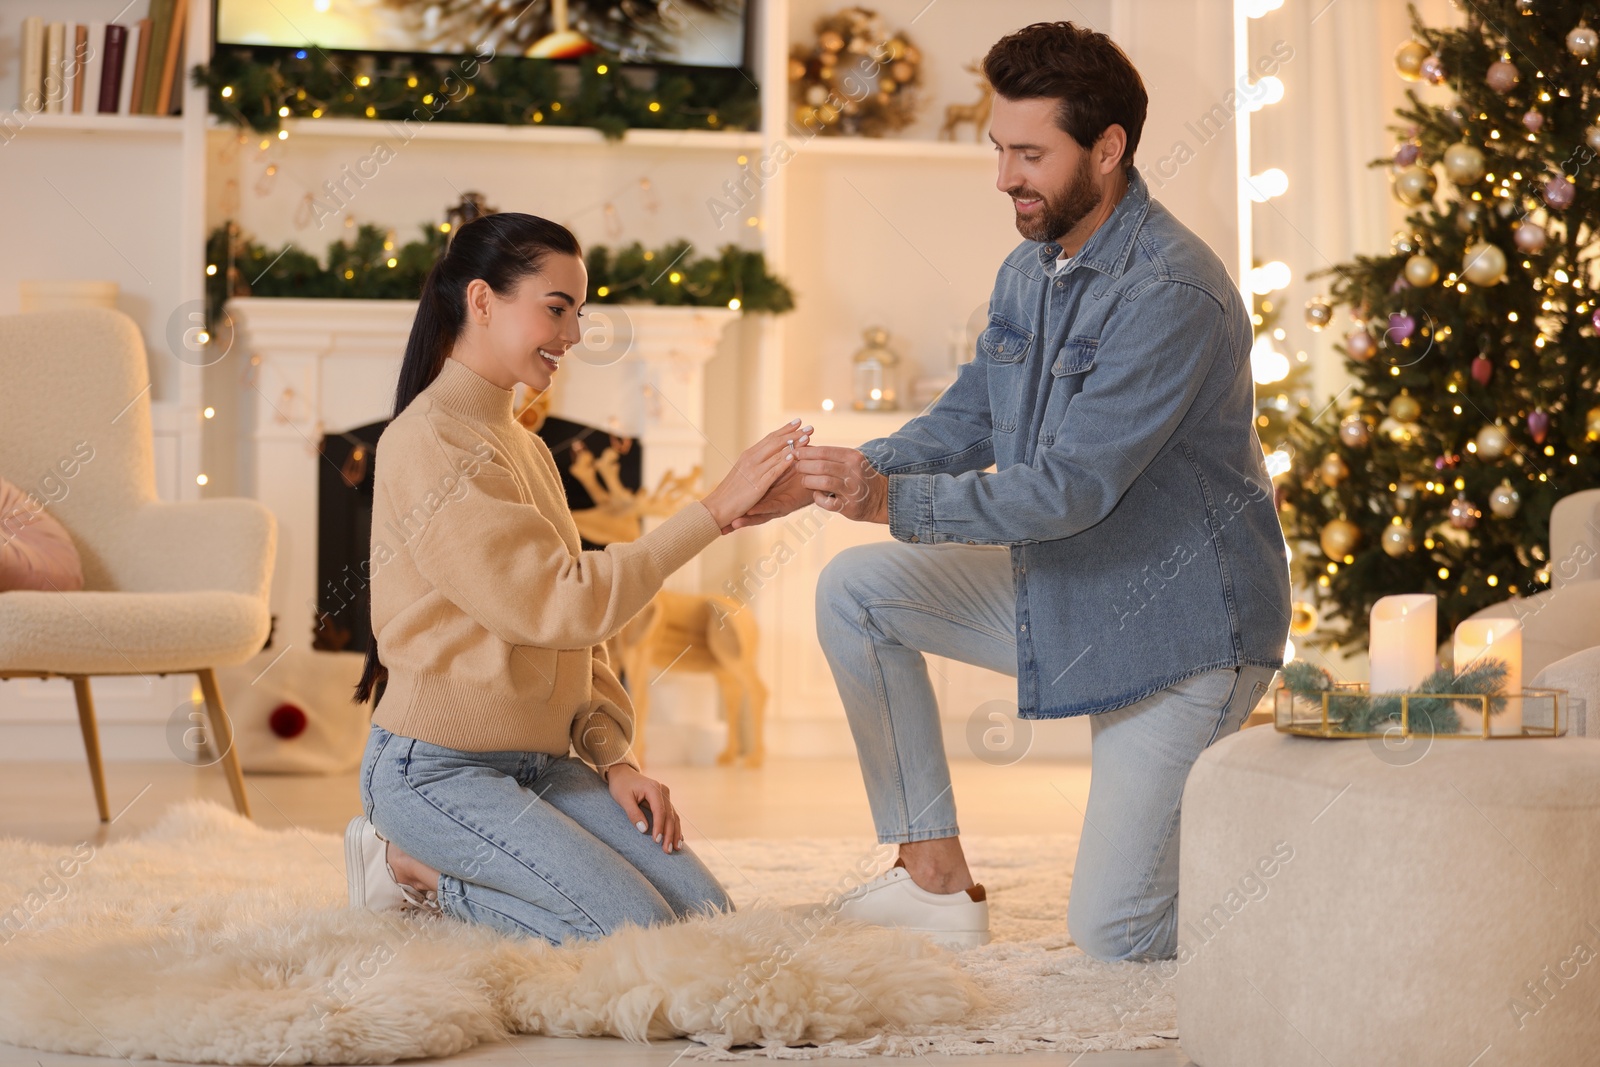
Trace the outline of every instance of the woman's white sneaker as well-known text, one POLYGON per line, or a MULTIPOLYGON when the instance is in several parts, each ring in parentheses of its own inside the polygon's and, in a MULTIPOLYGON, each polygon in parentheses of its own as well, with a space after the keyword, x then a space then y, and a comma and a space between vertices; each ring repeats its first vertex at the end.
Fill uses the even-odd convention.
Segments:
POLYGON ((933 893, 917 886, 904 866, 897 861, 896 866, 871 881, 854 888, 840 898, 837 914, 841 918, 882 926, 898 927, 929 935, 937 944, 956 949, 976 947, 989 943, 989 913, 985 890, 981 884, 950 894, 933 893))
POLYGON ((345 833, 345 851, 349 906, 377 911, 414 910, 437 914, 441 911, 435 891, 422 892, 411 886, 402 884, 395 878, 386 858, 386 842, 364 815, 358 815, 348 823, 345 833))

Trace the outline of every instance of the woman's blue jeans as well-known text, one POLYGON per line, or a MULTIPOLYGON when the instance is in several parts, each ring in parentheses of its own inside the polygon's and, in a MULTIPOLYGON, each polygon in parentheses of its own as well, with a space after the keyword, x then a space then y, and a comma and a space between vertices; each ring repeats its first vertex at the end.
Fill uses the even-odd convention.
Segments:
POLYGON ((733 910, 724 888, 689 847, 670 853, 631 823, 599 774, 576 757, 516 751, 459 751, 391 733, 373 724, 359 774, 362 808, 380 834, 417 860, 439 871, 438 900, 445 914, 515 934, 540 937, 555 945, 571 938, 595 939, 629 923, 641 926, 674 921, 699 911, 733 910))
MULTIPOLYGON (((959 835, 939 711, 923 654, 933 654, 1016 675, 1015 600, 1010 552, 1001 546, 911 545, 895 541, 854 547, 839 553, 823 571, 816 594, 819 635, 848 716, 880 842, 915 842, 959 835)), ((1176 955, 1180 800, 1190 768, 1204 747, 1238 730, 1271 682, 1274 670, 1245 667, 1210 670, 1189 677, 1134 704, 1091 716, 1092 777, 1067 911, 1068 933, 1087 954, 1103 959, 1164 959, 1176 955)))

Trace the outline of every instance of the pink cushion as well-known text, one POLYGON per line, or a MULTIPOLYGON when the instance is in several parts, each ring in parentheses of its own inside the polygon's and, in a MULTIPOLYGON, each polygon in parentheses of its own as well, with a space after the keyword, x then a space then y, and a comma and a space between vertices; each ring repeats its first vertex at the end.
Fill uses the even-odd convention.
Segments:
POLYGON ((67 531, 54 517, 45 512, 42 503, 4 478, 0 478, 0 593, 12 590, 80 590, 84 584, 80 557, 67 531))

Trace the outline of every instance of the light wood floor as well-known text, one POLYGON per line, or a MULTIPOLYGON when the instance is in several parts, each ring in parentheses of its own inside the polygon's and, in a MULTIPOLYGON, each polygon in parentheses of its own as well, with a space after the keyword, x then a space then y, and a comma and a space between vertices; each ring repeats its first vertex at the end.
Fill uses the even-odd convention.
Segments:
MULTIPOLYGON (((689 840, 709 838, 872 835, 860 772, 853 761, 772 760, 761 770, 690 767, 662 767, 655 774, 669 785, 690 829, 689 840)), ((173 763, 110 763, 106 769, 113 823, 99 823, 84 763, 0 763, 0 834, 66 844, 89 840, 98 844, 137 835, 156 821, 169 803, 198 795, 232 806, 220 768, 195 768, 173 763)), ((961 828, 968 835, 996 835, 1079 832, 1089 784, 1088 763, 1027 760, 1000 769, 975 761, 957 761, 952 766, 961 828)), ((252 815, 262 826, 338 832, 360 809, 354 771, 336 776, 247 775, 252 815)), ((480 1046, 447 1062, 482 1067, 562 1067, 569 1064, 667 1067, 680 1061, 689 1043, 680 1041, 641 1046, 614 1040, 567 1040, 525 1037, 480 1046)), ((1179 1048, 1150 1051, 1072 1055, 1042 1053, 1008 1057, 1002 1063, 1097 1067, 1193 1067, 1179 1048)), ((105 1059, 45 1053, 0 1044, 0 1067, 104 1067, 105 1059)), ((919 1062, 975 1063, 968 1057, 925 1056, 919 1062)))

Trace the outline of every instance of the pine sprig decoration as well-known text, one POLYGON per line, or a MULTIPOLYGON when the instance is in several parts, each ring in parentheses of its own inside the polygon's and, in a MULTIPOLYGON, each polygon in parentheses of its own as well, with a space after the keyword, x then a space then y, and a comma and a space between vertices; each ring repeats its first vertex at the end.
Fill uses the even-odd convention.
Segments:
POLYGON ((688 254, 690 243, 679 240, 650 251, 637 241, 617 251, 601 245, 588 250, 586 258, 591 298, 600 303, 651 303, 666 306, 725 306, 736 299, 741 309, 781 313, 794 308, 793 294, 784 282, 767 272, 762 252, 743 250, 732 244, 724 245, 716 256, 696 257, 688 254))
MULTIPOLYGON (((353 239, 332 241, 322 262, 291 242, 275 250, 250 239, 234 222, 216 227, 207 238, 207 261, 219 268, 207 278, 207 326, 214 331, 224 302, 234 296, 367 299, 416 299, 429 270, 446 247, 447 237, 436 224, 421 224, 421 237, 398 248, 383 230, 370 224, 358 226, 353 239)), ((726 245, 714 256, 692 256, 688 242, 676 241, 650 252, 637 242, 617 251, 600 244, 586 250, 591 302, 599 303, 645 303, 669 306, 728 306, 732 299, 743 312, 786 312, 795 306, 788 285, 767 270, 763 252, 726 245)))
MULTIPOLYGON (((1508 671, 1506 662, 1497 658, 1484 657, 1459 674, 1450 668, 1440 668, 1426 676, 1410 693, 1460 696, 1482 695, 1492 697, 1488 702, 1491 715, 1503 709, 1506 699, 1501 695, 1508 671)), ((1399 723, 1403 711, 1399 695, 1342 693, 1328 697, 1328 724, 1348 733, 1376 733, 1389 722, 1399 723)), ((1461 732, 1461 717, 1455 706, 1466 701, 1408 696, 1406 711, 1409 728, 1413 734, 1449 734, 1461 732)), ((1324 668, 1297 659, 1284 667, 1284 686, 1297 695, 1320 699, 1320 694, 1334 689, 1333 679, 1324 668)))
POLYGON ((502 55, 479 56, 375 55, 307 49, 289 50, 219 47, 210 64, 192 68, 193 84, 209 88, 210 111, 223 122, 264 133, 276 133, 283 118, 353 117, 386 120, 407 129, 435 121, 522 125, 588 126, 615 140, 631 128, 731 130, 754 129, 759 123, 759 91, 739 69, 630 67, 616 55, 597 51, 570 63, 502 55))
POLYGON ((1411 91, 1394 127, 1404 153, 1371 165, 1396 168, 1414 149, 1418 166, 1435 169, 1436 194, 1418 204, 1387 254, 1360 255, 1327 271, 1332 299, 1351 315, 1377 344, 1369 359, 1352 359, 1350 344, 1337 345, 1355 381, 1343 411, 1309 409, 1290 428, 1296 469, 1282 479, 1284 526, 1295 547, 1296 580, 1319 590, 1325 626, 1309 641, 1364 648, 1371 608, 1380 597, 1398 591, 1436 594, 1440 638, 1483 606, 1547 589, 1563 561, 1548 559, 1550 510, 1562 496, 1600 485, 1600 352, 1595 235, 1600 228, 1600 90, 1594 58, 1585 64, 1567 48, 1567 33, 1600 10, 1579 0, 1475 0, 1458 29, 1429 29, 1411 8, 1415 39, 1436 56, 1457 99, 1444 108, 1425 103, 1411 91), (1483 154, 1483 176, 1458 187, 1442 164, 1448 149, 1464 144, 1483 154), (1487 285, 1466 276, 1466 260, 1485 243, 1505 255, 1504 281, 1487 285), (1339 518, 1355 524, 1362 536, 1348 558, 1330 555, 1320 544, 1322 530, 1339 518), (1342 442, 1336 423, 1352 408, 1373 427, 1369 445, 1342 442), (1398 519, 1412 530, 1413 549, 1392 555, 1382 549, 1384 531, 1398 519), (1407 262, 1424 256, 1438 267, 1437 282, 1415 286, 1406 280, 1407 262), (1520 79, 1505 93, 1490 85, 1489 69, 1496 62, 1511 62, 1520 79), (1499 455, 1478 448, 1479 433, 1497 425, 1510 443, 1499 455), (1328 455, 1337 455, 1351 473, 1330 486, 1318 469, 1328 455), (1487 504, 1508 487, 1520 498, 1508 514, 1492 514, 1487 504), (1402 390, 1421 408, 1414 421, 1391 417, 1402 390), (1452 503, 1460 496, 1482 515, 1451 520, 1452 503), (1563 189, 1548 193, 1557 177, 1571 184, 1571 203, 1561 207, 1563 189))

